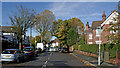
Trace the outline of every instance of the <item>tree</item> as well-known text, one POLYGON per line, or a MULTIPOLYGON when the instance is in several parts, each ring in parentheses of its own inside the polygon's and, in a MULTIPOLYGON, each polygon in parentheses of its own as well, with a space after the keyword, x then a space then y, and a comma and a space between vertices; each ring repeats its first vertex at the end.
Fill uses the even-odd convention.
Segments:
MULTIPOLYGON (((46 36, 46 32, 52 31, 52 27, 54 20, 55 22, 55 17, 53 13, 54 12, 52 12, 48 10, 45 10, 39 14, 36 15, 35 20, 36 21, 35 26, 36 26, 35 29, 39 34, 40 32, 41 38, 41 43, 43 39, 44 41, 46 38, 45 34, 46 36)), ((48 38, 48 37, 47 36, 47 38, 48 38)))
POLYGON ((67 42, 68 46, 70 46, 76 43, 77 39, 77 35, 78 37, 76 30, 72 28, 70 28, 67 35, 67 42))
POLYGON ((58 21, 60 22, 57 27, 56 35, 60 41, 62 47, 63 46, 67 46, 67 34, 69 29, 68 28, 68 20, 63 20, 65 21, 58 21))
POLYGON ((70 28, 74 28, 76 31, 78 35, 77 40, 78 41, 80 42, 84 40, 83 38, 85 37, 81 37, 84 35, 84 27, 85 29, 83 22, 79 19, 75 17, 71 19, 70 18, 68 23, 69 27, 70 28))
POLYGON ((36 43, 40 43, 41 41, 41 36, 35 36, 32 40, 31 44, 33 44, 31 45, 35 47, 35 40, 36 38, 36 43))
MULTIPOLYGON (((116 48, 116 61, 118 64, 118 57, 117 59, 118 55, 117 57, 118 53, 117 55, 118 50, 120 50, 120 12, 118 12, 118 16, 113 18, 114 21, 118 21, 116 23, 112 22, 110 22, 110 26, 105 29, 104 31, 106 31, 111 32, 109 31, 113 32, 111 34, 106 36, 108 38, 109 42, 109 43, 114 44, 115 44, 116 48)), ((120 5, 118 5, 118 10, 120 10, 120 5)), ((112 46, 111 44, 110 48, 112 46)))
POLYGON ((9 17, 10 21, 11 19, 11 24, 14 28, 15 31, 17 35, 17 37, 19 44, 19 48, 21 51, 22 39, 22 34, 23 36, 26 32, 29 27, 30 29, 31 23, 31 22, 35 21, 33 20, 34 18, 35 11, 32 9, 23 8, 23 6, 19 6, 21 7, 18 7, 18 15, 12 16, 9 17))
POLYGON ((85 35, 82 35, 82 37, 78 44, 80 45, 81 44, 85 44, 85 35))
POLYGON ((78 32, 80 33, 78 34, 82 34, 84 31, 84 27, 85 29, 83 22, 79 19, 75 17, 71 19, 70 18, 68 24, 70 29, 72 27, 73 28, 78 32))
POLYGON ((84 25, 81 21, 81 20, 77 18, 73 18, 71 19, 65 20, 63 21, 59 19, 57 22, 58 22, 57 28, 56 35, 60 41, 62 46, 69 46, 73 45, 73 43, 75 44, 77 41, 77 40, 74 40, 74 42, 70 42, 68 42, 73 40, 71 40, 70 39, 75 37, 75 39, 77 38, 78 39, 78 35, 82 35, 82 34, 84 31, 84 25), (69 34, 70 35, 72 34, 75 36, 73 37, 72 35, 70 38, 69 34), (71 32, 72 31, 76 32, 75 33, 75 35, 71 32), (69 30, 70 28, 71 30, 69 30), (70 31, 70 33, 68 32, 70 31), (73 29, 71 29, 71 28, 72 28, 73 29))

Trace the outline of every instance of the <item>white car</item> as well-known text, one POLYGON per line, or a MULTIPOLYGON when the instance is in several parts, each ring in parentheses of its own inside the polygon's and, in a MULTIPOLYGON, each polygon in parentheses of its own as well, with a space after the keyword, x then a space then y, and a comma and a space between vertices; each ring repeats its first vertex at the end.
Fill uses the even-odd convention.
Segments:
POLYGON ((19 62, 24 59, 25 59, 25 55, 24 52, 20 51, 22 50, 14 49, 6 49, 6 50, 2 52, 1 56, 1 60, 2 62, 5 61, 14 61, 19 62))
POLYGON ((56 48, 52 47, 50 47, 49 51, 56 51, 56 48))

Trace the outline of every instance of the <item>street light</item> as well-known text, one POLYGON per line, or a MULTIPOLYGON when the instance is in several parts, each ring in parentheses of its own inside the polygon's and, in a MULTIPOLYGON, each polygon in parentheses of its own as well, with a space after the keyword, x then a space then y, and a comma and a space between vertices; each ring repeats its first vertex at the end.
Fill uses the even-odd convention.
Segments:
POLYGON ((98 61, 98 65, 100 65, 100 54, 101 42, 101 34, 102 30, 101 32, 101 26, 98 28, 100 29, 99 34, 100 34, 99 39, 99 52, 98 61))

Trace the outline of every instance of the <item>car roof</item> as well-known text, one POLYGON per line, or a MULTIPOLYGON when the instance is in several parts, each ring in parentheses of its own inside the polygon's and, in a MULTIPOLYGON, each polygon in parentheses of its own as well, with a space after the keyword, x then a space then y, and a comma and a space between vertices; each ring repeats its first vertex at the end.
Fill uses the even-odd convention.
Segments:
POLYGON ((16 51, 20 49, 5 49, 8 50, 16 50, 16 51))
POLYGON ((31 47, 24 47, 27 48, 33 48, 31 47))

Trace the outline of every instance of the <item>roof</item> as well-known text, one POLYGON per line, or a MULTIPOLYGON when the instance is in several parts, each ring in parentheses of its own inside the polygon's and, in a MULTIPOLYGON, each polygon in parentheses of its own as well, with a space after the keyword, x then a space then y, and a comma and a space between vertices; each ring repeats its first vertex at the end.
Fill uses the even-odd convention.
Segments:
POLYGON ((1 26, 2 28, 2 32, 15 32, 14 27, 12 26, 1 26))
POLYGON ((85 30, 85 33, 92 33, 92 29, 90 28, 87 30, 85 30))
POLYGON ((5 49, 8 50, 15 50, 16 51, 20 49, 5 49))
POLYGON ((94 29, 101 25, 103 22, 104 21, 93 21, 92 24, 92 28, 94 29))
POLYGON ((101 25, 102 27, 104 25, 107 20, 113 13, 117 12, 117 13, 119 12, 115 10, 113 11, 112 12, 106 19, 101 25))
POLYGON ((31 47, 24 47, 27 48, 33 48, 31 47))

